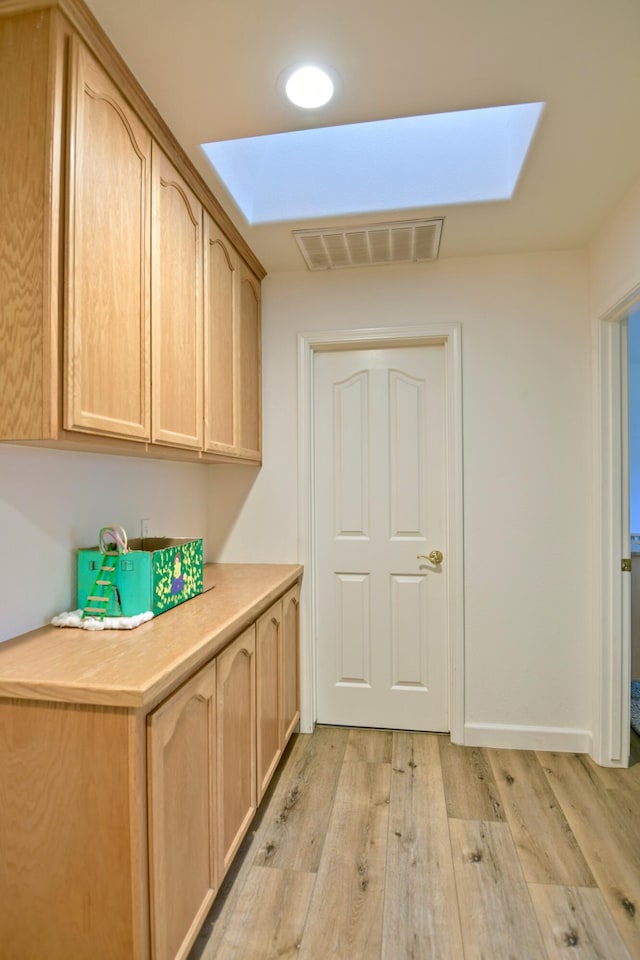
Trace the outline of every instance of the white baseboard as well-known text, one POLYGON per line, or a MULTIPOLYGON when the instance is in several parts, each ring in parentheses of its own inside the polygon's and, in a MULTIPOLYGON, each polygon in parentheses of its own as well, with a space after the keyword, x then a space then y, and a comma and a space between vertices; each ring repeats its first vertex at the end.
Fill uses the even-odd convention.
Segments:
POLYGON ((581 753, 590 753, 592 749, 592 735, 590 731, 581 729, 518 725, 470 723, 464 724, 464 745, 486 747, 581 753))

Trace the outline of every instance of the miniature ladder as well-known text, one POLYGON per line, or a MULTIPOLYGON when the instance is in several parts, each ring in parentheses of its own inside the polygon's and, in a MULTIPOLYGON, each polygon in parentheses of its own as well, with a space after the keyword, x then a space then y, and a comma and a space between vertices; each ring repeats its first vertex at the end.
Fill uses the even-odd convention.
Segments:
POLYGON ((128 552, 126 533, 119 527, 106 527, 101 529, 99 539, 103 560, 92 591, 88 596, 81 618, 93 617, 103 620, 107 610, 111 592, 114 588, 119 554, 128 552), (115 544, 116 549, 107 549, 107 542, 112 548, 115 544))
POLYGON ((102 564, 92 592, 87 598, 87 603, 84 608, 82 618, 93 617, 103 620, 106 613, 111 591, 115 584, 115 577, 119 553, 117 550, 104 553, 102 564))

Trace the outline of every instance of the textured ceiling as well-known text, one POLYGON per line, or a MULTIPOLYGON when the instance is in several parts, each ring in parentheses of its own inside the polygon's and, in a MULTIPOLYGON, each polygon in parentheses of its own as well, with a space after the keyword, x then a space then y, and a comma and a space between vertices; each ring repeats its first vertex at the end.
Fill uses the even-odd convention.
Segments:
POLYGON ((182 145, 268 271, 306 268, 292 235, 292 229, 418 217, 445 216, 440 257, 583 247, 606 215, 640 175, 640 0, 393 0, 323 0, 322 4, 305 0, 95 0, 87 0, 90 7, 182 145), (302 129, 310 124, 329 125, 542 100, 547 104, 513 199, 508 201, 424 208, 321 222, 308 220, 249 228, 211 169, 199 146, 202 142, 302 129), (336 105, 310 117, 284 105, 277 89, 278 76, 285 67, 308 59, 328 64, 340 73, 345 87, 336 105))

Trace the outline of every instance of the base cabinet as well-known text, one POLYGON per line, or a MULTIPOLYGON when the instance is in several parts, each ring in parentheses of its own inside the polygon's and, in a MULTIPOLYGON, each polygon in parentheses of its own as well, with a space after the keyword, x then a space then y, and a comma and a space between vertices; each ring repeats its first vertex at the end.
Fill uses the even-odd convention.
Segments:
POLYGON ((186 957, 217 891, 216 836, 216 661, 209 664, 152 713, 147 720, 148 742, 148 775, 151 948, 154 960, 169 960, 186 957))
MULTIPOLYGON (((297 586, 274 601, 258 618, 160 702, 149 700, 146 706, 106 705, 0 697, 0 957, 4 960, 186 960, 221 883, 245 835, 297 719, 297 586)), ((172 611, 176 631, 180 632, 180 611, 172 611)), ((87 638, 82 638, 83 657, 90 656, 87 638)))

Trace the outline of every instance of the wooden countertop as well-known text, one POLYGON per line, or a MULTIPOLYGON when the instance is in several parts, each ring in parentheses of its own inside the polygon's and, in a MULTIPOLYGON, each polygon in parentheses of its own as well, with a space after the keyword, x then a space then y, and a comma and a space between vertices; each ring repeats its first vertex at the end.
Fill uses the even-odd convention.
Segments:
POLYGON ((271 604, 301 577, 304 568, 296 564, 206 564, 204 570, 204 593, 168 611, 132 630, 89 631, 76 628, 43 627, 0 644, 0 697, 136 708, 153 706, 260 616, 271 604))

